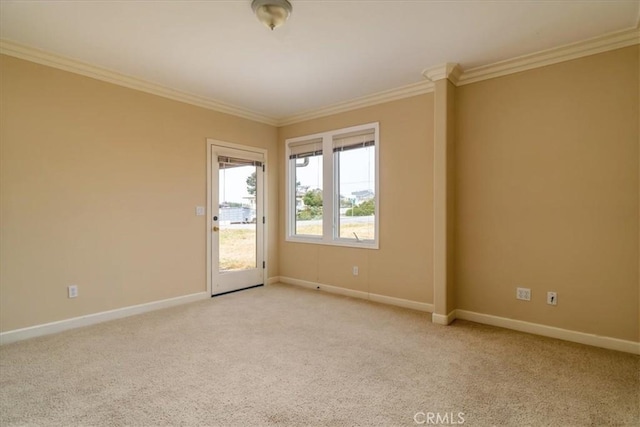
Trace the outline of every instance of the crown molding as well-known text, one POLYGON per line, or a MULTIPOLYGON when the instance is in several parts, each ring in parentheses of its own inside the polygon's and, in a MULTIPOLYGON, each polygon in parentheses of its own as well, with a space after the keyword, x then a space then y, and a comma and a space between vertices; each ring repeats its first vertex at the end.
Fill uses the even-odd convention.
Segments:
POLYGON ((625 47, 640 44, 640 29, 636 28, 619 31, 574 43, 569 44, 506 60, 487 65, 471 68, 463 71, 457 84, 459 86, 503 76, 532 69, 554 64, 625 47))
POLYGON ((618 31, 589 39, 486 65, 463 70, 457 63, 446 63, 423 70, 422 74, 427 80, 420 83, 413 84, 325 107, 300 114, 282 118, 277 122, 277 126, 283 126, 330 115, 344 112, 425 93, 433 91, 435 81, 447 78, 456 86, 460 86, 562 62, 626 47, 640 44, 640 15, 639 20, 635 28, 618 31))
POLYGON ((350 100, 294 115, 277 118, 201 96, 180 91, 99 67, 6 40, 0 40, 0 53, 137 90, 212 110, 275 126, 283 126, 419 95, 434 91, 434 81, 447 78, 456 86, 460 86, 579 58, 612 50, 640 44, 640 17, 635 28, 615 32, 578 42, 490 64, 463 70, 456 63, 447 63, 423 70, 424 81, 350 100))
POLYGON ((423 70, 422 75, 427 79, 433 82, 443 79, 449 79, 456 86, 462 74, 462 70, 457 63, 445 63, 440 65, 423 70))
POLYGON ((277 125, 277 119, 253 111, 204 97, 177 90, 120 73, 48 52, 6 40, 0 40, 0 53, 44 65, 133 89, 193 105, 215 111, 232 115, 271 125, 277 125))
POLYGON ((383 103, 406 98, 423 94, 433 92, 434 86, 432 82, 428 81, 422 81, 420 82, 411 84, 397 88, 376 93, 366 96, 347 101, 334 104, 314 110, 282 118, 278 122, 277 126, 284 126, 309 120, 376 105, 383 103))

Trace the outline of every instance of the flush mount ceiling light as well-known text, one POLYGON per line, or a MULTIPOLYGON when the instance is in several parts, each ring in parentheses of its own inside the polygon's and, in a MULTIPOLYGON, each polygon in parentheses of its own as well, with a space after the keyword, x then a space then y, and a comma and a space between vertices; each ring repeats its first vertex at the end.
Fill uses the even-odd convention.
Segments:
POLYGON ((260 21, 266 26, 272 30, 284 24, 292 11, 292 6, 290 2, 286 0, 252 0, 252 9, 260 21))

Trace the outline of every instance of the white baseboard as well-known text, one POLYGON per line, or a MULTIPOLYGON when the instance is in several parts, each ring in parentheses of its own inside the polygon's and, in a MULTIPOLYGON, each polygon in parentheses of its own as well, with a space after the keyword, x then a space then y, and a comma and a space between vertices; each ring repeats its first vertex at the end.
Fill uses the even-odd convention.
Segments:
POLYGON ((380 303, 402 307, 419 311, 432 313, 434 309, 433 304, 426 303, 393 297, 382 295, 369 293, 369 300, 380 303))
POLYGON ((31 338, 60 332, 76 328, 95 324, 139 314, 205 299, 212 297, 206 292, 193 294, 162 300, 91 314, 63 320, 0 333, 0 345, 31 338))
POLYGON ((348 289, 335 286, 308 281, 292 278, 280 276, 278 280, 282 283, 304 287, 310 289, 319 290, 327 292, 371 301, 426 312, 433 312, 433 304, 414 301, 393 297, 348 289))
POLYGON ((456 310, 452 310, 448 315, 444 315, 433 313, 432 314, 432 322, 436 324, 445 325, 445 326, 451 324, 456 318, 456 310))
POLYGON ((475 322, 514 330, 584 344, 614 350, 635 354, 640 354, 640 343, 637 342, 602 336, 580 332, 523 321, 457 309, 455 313, 456 318, 475 322))
MULTIPOLYGON (((284 283, 346 296, 432 313, 432 323, 447 325, 457 318, 528 333, 614 350, 640 355, 640 343, 631 341, 580 332, 523 321, 464 310, 455 310, 445 316, 433 312, 434 308, 432 304, 364 292, 287 277, 275 276, 267 279, 267 284, 284 283)), ((207 292, 197 293, 148 303, 131 306, 44 324, 0 333, 0 345, 86 326, 165 308, 210 298, 207 292)))
POLYGON ((304 287, 310 289, 316 289, 332 293, 413 309, 432 313, 432 323, 447 325, 453 322, 456 318, 543 336, 614 350, 635 354, 640 354, 640 343, 631 341, 585 333, 523 321, 457 309, 446 315, 433 313, 434 309, 432 304, 418 302, 342 288, 324 284, 281 276, 277 280, 283 283, 304 287))

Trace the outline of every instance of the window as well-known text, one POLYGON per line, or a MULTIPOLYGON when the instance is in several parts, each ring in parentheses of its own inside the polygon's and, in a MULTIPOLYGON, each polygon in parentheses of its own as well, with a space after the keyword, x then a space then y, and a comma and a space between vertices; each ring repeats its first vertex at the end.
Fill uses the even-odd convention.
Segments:
POLYGON ((378 248, 378 208, 379 204, 378 175, 379 127, 378 122, 286 140, 287 182, 287 241, 371 248, 378 248))
POLYGON ((295 196, 294 210, 295 214, 293 218, 295 235, 322 236, 323 208, 323 140, 321 139, 292 143, 289 147, 289 159, 294 189, 292 193, 292 203, 295 196))

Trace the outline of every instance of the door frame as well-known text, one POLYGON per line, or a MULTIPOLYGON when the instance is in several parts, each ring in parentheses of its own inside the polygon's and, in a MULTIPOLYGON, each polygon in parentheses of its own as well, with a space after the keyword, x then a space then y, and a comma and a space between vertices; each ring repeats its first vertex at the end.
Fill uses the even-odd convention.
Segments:
POLYGON ((207 138, 206 140, 207 158, 207 171, 206 178, 207 182, 206 187, 207 191, 206 198, 207 202, 206 207, 206 267, 207 293, 212 296, 213 283, 212 260, 213 253, 212 240, 212 229, 213 225, 212 216, 212 158, 214 147, 228 148, 262 155, 264 159, 263 194, 263 211, 265 219, 263 226, 263 246, 262 250, 265 263, 265 267, 263 273, 263 280, 265 287, 268 282, 268 233, 268 220, 267 216, 268 208, 268 175, 269 171, 268 162, 268 152, 266 149, 207 138))

